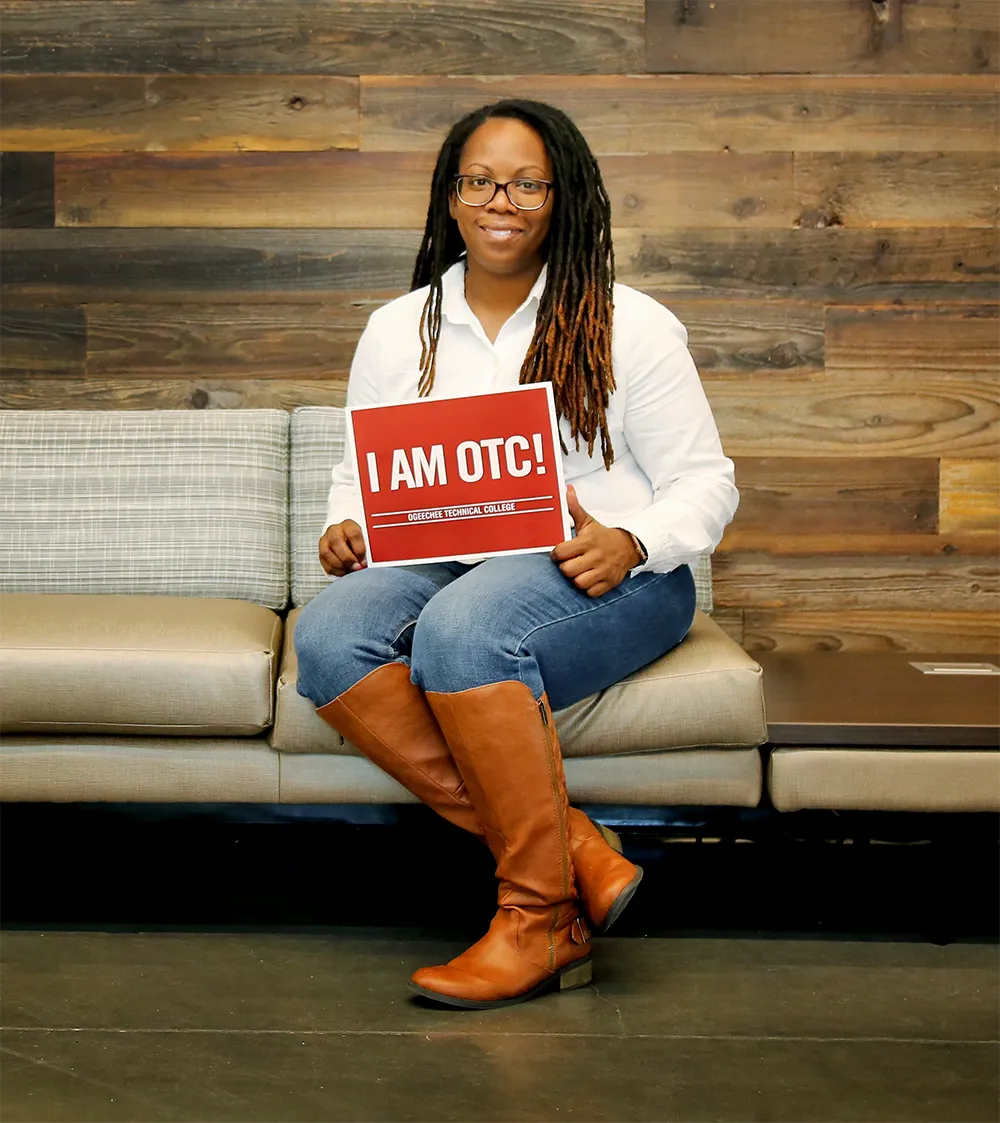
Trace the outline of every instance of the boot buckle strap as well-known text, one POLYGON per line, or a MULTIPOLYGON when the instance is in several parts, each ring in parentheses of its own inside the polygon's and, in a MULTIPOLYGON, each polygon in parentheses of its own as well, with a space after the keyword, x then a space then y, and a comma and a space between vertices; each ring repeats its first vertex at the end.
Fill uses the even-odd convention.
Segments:
POLYGON ((570 934, 573 943, 582 946, 589 942, 591 933, 582 917, 578 916, 571 925, 570 934))

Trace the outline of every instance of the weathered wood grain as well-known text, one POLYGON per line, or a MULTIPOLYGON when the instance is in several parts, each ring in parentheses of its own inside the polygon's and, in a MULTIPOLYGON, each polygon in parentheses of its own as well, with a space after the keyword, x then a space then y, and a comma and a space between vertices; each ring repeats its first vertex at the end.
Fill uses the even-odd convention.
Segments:
MULTIPOLYGON (((87 309, 88 343, 87 372, 97 374, 226 373, 286 378, 334 363, 346 370, 358 337, 370 314, 382 301, 350 293, 347 301, 315 303, 184 305, 88 304, 87 309)), ((681 300, 670 306, 688 328, 692 352, 702 372, 786 370, 822 370, 822 308, 769 302, 735 305, 730 302, 681 300)))
POLYGON ((603 177, 611 201, 613 221, 617 226, 659 229, 749 227, 788 228, 799 211, 793 184, 792 156, 785 153, 742 155, 734 153, 683 152, 667 156, 605 156, 601 162, 603 177))
MULTIPOLYGON (((414 228, 424 225, 434 156, 427 153, 316 152, 220 155, 125 154, 97 155, 60 154, 56 156, 56 221, 59 226, 158 227, 414 228)), ((799 212, 792 185, 792 157, 788 154, 681 153, 671 157, 606 157, 602 166, 616 224, 625 227, 789 227, 799 212)))
POLYGON ((910 457, 860 459, 801 457, 790 458, 770 457, 736 457, 736 481, 740 491, 740 504, 730 533, 739 530, 780 537, 796 534, 935 534, 938 520, 938 460, 930 458, 910 457))
POLYGON ((306 296, 342 300, 345 294, 359 294, 357 299, 372 307, 408 290, 420 237, 417 231, 217 230, 56 230, 48 231, 22 230, 8 232, 0 250, 0 278, 7 294, 89 302, 148 302, 253 301, 273 302, 284 295, 293 300, 306 296))
POLYGON ((995 153, 909 153, 881 152, 868 154, 852 153, 802 153, 795 156, 795 189, 799 211, 795 224, 802 227, 857 226, 995 226, 1000 215, 1000 161, 995 153))
POLYGON ((56 156, 56 222, 60 226, 256 228, 411 228, 424 226, 433 159, 423 154, 404 155, 318 152, 302 154, 292 153, 184 156, 141 154, 83 156, 65 153, 56 156))
POLYGON ((881 20, 874 4, 843 0, 648 0, 646 26, 646 66, 652 72, 751 73, 976 73, 997 71, 998 43, 996 5, 989 0, 902 0, 899 24, 881 20))
POLYGON ((996 459, 965 461, 946 458, 940 462, 940 522, 942 533, 959 533, 979 531, 996 535, 1000 544, 1000 466, 996 459))
POLYGON ((214 409, 277 408, 290 410, 302 405, 344 406, 346 396, 347 372, 330 372, 328 377, 311 380, 274 379, 250 380, 213 378, 131 379, 92 377, 81 379, 47 379, 20 376, 4 378, 0 383, 0 408, 17 409, 214 409))
POLYGON ((646 66, 652 72, 751 73, 790 72, 842 73, 870 69, 864 64, 874 52, 876 22, 869 6, 843 0, 798 0, 793 4, 783 0, 742 0, 738 3, 702 3, 698 0, 648 0, 646 8, 646 66))
POLYGON ((998 544, 992 535, 980 533, 951 534, 831 533, 778 534, 757 528, 743 528, 731 523, 717 551, 720 556, 741 552, 764 552, 775 557, 848 557, 859 555, 916 558, 959 555, 991 558, 998 561, 998 544))
POLYGON ((646 290, 674 291, 692 288, 747 294, 778 290, 835 301, 854 298, 885 299, 903 287, 914 295, 924 288, 952 294, 959 300, 967 285, 981 284, 987 300, 995 299, 996 283, 1000 276, 1000 241, 993 229, 941 228, 868 230, 835 228, 770 231, 748 230, 616 231, 615 244, 619 279, 646 290))
POLYGON ((324 377, 327 372, 349 370, 356 344, 369 312, 364 307, 345 311, 325 304, 235 305, 87 305, 86 309, 87 335, 86 371, 89 376, 210 377, 233 376, 247 379, 324 377))
POLYGON ((0 373, 4 376, 82 376, 85 369, 85 325, 83 309, 78 307, 19 306, 6 299, 0 307, 0 373))
POLYGON ((948 60, 955 59, 955 72, 997 72, 1000 52, 1000 34, 995 3, 986 0, 923 0, 919 3, 904 0, 902 7, 902 32, 912 45, 908 48, 921 61, 907 69, 941 73, 948 68, 948 60))
POLYGON ((827 312, 826 347, 826 369, 828 375, 916 385, 926 378, 978 378, 995 382, 1000 371, 1000 307, 995 305, 962 305, 921 309, 851 308, 830 308, 827 312))
MULTIPOLYGON (((716 602, 720 607, 754 609, 795 609, 841 613, 856 611, 917 611, 995 613, 1000 609, 1000 572, 995 558, 961 553, 909 557, 870 553, 866 543, 858 543, 858 553, 834 556, 786 555, 745 550, 716 554, 713 563, 713 588, 716 602)), ((747 638, 753 633, 748 625, 747 638)))
POLYGON ((9 151, 96 152, 147 151, 300 151, 359 148, 359 84, 356 78, 304 76, 240 76, 179 77, 9 76, 0 79, 4 148, 9 151))
POLYGON ((795 652, 819 650, 843 651, 900 651, 918 653, 948 652, 958 654, 996 655, 1000 648, 1000 617, 992 612, 877 610, 819 611, 746 609, 744 613, 743 645, 751 652, 770 651, 795 652))
POLYGON ((504 97, 530 97, 553 104, 570 114, 597 155, 731 150, 738 153, 803 152, 942 151, 995 152, 998 127, 998 80, 993 75, 931 76, 743 76, 687 75, 460 77, 364 77, 361 81, 361 148, 366 151, 437 151, 452 124, 462 114, 504 97))
MULTIPOLYGON (((265 301, 356 292, 380 299, 407 291, 420 238, 418 230, 138 229, 69 228, 50 230, 10 230, 0 249, 0 276, 5 292, 68 301, 177 301, 265 301)), ((904 300, 994 300, 1000 278, 1000 243, 992 229, 878 230, 685 230, 660 233, 618 229, 615 233, 618 279, 652 293, 672 308, 680 300, 702 297, 799 299, 821 303, 904 300)))
POLYGON ((632 73, 642 69, 644 0, 507 0, 470 5, 466 0, 342 0, 330 4, 307 0, 115 0, 6 0, 0 35, 0 62, 7 74, 105 73, 110 74, 358 74, 569 73, 632 73))
POLYGON ((54 154, 46 152, 2 152, 0 156, 0 228, 51 228, 55 221, 54 154))
POLYGON ((727 453, 736 456, 841 456, 845 457, 910 456, 996 457, 1000 412, 993 384, 979 380, 928 378, 913 384, 871 382, 816 376, 797 379, 776 375, 705 381, 705 386, 727 453))
MULTIPOLYGON (((797 371, 804 373, 822 371, 824 362, 824 310, 820 304, 785 301, 746 301, 693 299, 682 294, 663 298, 662 302, 678 317, 688 330, 688 346, 702 375, 717 376, 731 372, 797 371)), ((658 297, 654 290, 649 294, 658 297)))

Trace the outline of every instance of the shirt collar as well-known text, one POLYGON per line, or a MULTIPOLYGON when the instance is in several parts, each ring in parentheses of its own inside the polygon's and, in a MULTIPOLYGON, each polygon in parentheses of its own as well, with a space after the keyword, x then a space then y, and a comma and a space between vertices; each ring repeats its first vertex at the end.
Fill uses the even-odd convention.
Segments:
MULTIPOLYGON (((442 275, 442 314, 451 324, 471 324, 476 318, 468 304, 465 295, 465 280, 466 260, 465 255, 442 275)), ((544 291, 547 275, 547 263, 542 269, 525 301, 515 314, 534 304, 533 311, 537 309, 538 304, 544 291)))

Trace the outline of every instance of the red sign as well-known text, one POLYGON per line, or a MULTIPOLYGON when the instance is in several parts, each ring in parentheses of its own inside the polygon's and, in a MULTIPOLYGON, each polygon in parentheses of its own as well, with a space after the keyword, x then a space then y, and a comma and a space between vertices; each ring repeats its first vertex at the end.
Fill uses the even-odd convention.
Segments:
POLYGON ((484 395, 348 409, 348 435, 363 499, 369 565, 383 565, 448 560, 548 550, 570 536, 562 468, 551 385, 544 383, 484 395))

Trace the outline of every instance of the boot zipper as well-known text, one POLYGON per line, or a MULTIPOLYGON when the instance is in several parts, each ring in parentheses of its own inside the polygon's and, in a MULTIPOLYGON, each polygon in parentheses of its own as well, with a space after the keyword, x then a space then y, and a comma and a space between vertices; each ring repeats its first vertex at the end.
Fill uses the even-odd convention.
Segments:
POLYGON ((556 779, 556 764, 549 731, 550 724, 544 699, 538 701, 538 707, 543 726, 543 734, 548 760, 553 791, 555 797, 560 834, 563 890, 567 898, 570 890, 569 881, 568 852, 567 840, 568 835, 563 802, 558 796, 558 785, 556 779))

